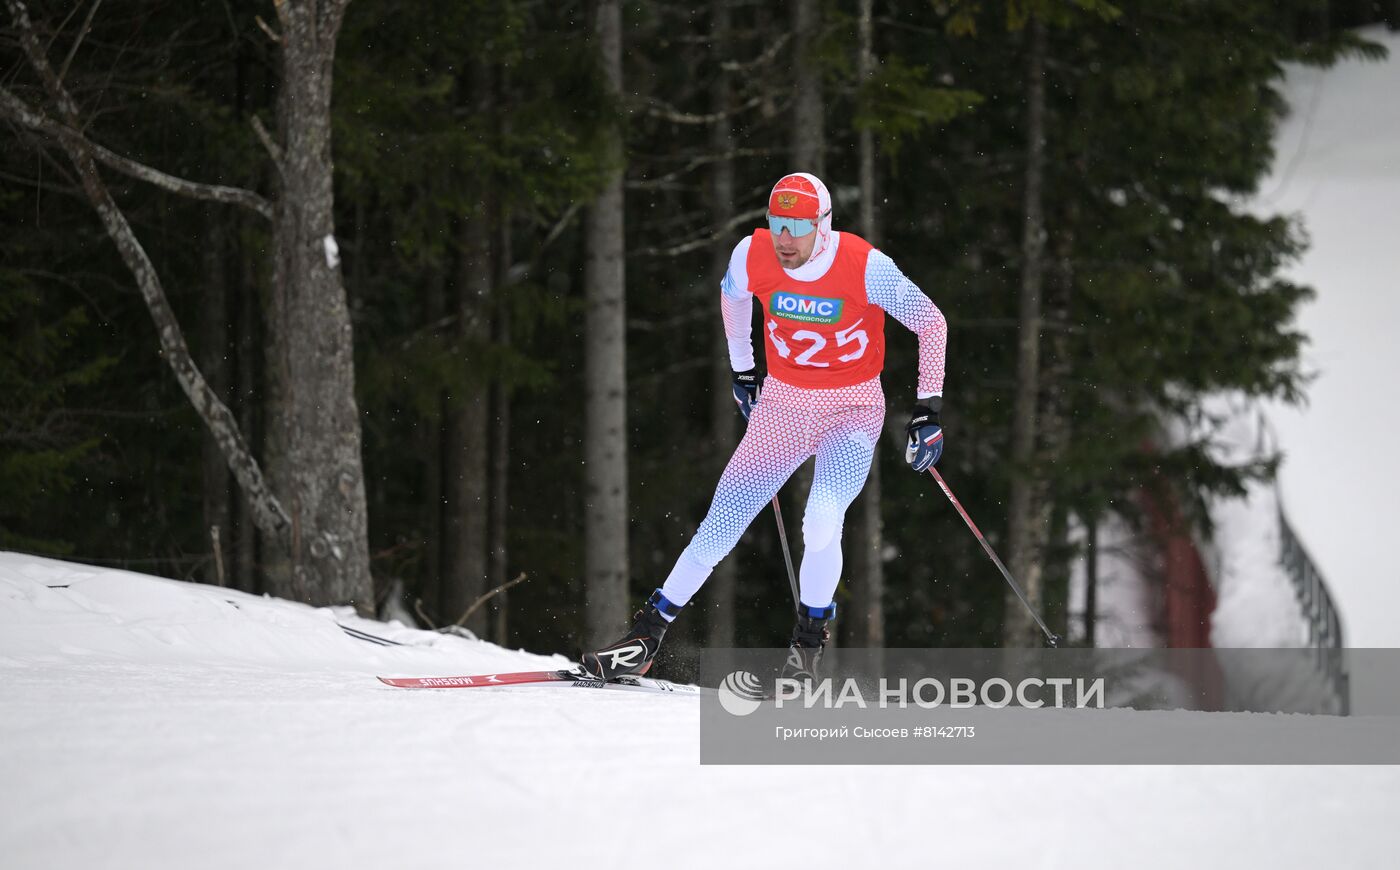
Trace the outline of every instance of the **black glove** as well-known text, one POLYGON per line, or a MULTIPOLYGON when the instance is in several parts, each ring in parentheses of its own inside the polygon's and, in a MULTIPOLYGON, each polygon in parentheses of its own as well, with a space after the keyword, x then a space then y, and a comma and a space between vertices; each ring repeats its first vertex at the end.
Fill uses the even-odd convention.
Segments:
POLYGON ((941 396, 932 398, 915 405, 907 430, 908 436, 905 458, 914 470, 921 473, 927 470, 938 462, 943 450, 943 434, 939 419, 942 402, 941 396))
POLYGON ((752 410, 758 399, 759 379, 756 368, 741 372, 734 372, 732 385, 733 395, 740 412, 747 421, 750 416, 752 410))

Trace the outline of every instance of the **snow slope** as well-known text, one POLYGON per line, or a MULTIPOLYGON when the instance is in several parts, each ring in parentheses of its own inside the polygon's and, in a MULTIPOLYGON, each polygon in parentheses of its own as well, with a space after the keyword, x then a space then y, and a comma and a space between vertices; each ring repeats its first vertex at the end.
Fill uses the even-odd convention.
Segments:
POLYGON ((6 868, 269 868, 614 867, 654 863, 668 867, 788 866, 1111 867, 1377 867, 1393 850, 1393 808, 1400 797, 1400 767, 699 767, 696 699, 530 687, 412 692, 381 686, 375 673, 444 674, 534 667, 563 661, 220 589, 0 552, 0 865, 6 868), (337 622, 406 644, 385 648, 351 639, 337 622))
POLYGON ((1400 647, 1400 589, 1391 534, 1400 523, 1400 468, 1392 434, 1400 428, 1400 409, 1394 384, 1400 353, 1395 333, 1400 317, 1400 129, 1400 35, 1377 27, 1361 31, 1367 38, 1385 45, 1391 54, 1384 62, 1347 61, 1330 70, 1290 67, 1284 90, 1293 112, 1276 137, 1277 164, 1254 206, 1262 212, 1300 215, 1312 243, 1290 276, 1317 289, 1317 299, 1301 309, 1298 324, 1311 340, 1303 358, 1318 378, 1309 388, 1307 408, 1270 407, 1268 412, 1286 459, 1279 475, 1285 509, 1339 604, 1349 647, 1400 647))

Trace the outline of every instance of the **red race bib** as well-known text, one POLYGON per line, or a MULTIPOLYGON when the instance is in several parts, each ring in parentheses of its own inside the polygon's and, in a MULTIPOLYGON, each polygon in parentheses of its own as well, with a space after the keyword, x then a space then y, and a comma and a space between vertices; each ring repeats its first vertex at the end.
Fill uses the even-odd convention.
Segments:
POLYGON ((751 240, 747 261, 749 291, 763 303, 767 368, 778 380, 798 387, 826 389, 852 386, 880 375, 884 360, 884 310, 867 302, 865 271, 871 245, 854 234, 842 232, 836 237, 837 247, 833 263, 823 276, 813 281, 800 281, 789 276, 779 264, 768 229, 757 229, 751 240))

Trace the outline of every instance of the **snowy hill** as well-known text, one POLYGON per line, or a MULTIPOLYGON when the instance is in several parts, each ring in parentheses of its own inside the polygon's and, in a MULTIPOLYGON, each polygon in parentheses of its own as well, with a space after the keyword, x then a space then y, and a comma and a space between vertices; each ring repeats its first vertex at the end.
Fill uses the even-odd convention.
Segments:
POLYGON ((830 866, 1091 867, 1147 866, 1364 866, 1390 848, 1393 805, 1400 792, 1400 767, 699 767, 696 699, 527 687, 411 692, 380 686, 374 674, 450 674, 562 663, 549 658, 220 589, 0 552, 0 838, 5 868, 272 868, 616 867, 652 859, 668 867, 830 866), (404 644, 388 647, 353 638, 342 626, 404 644))
POLYGON ((217 665, 380 674, 401 671, 437 676, 484 670, 556 668, 569 665, 567 659, 507 651, 493 644, 365 620, 356 616, 352 608, 315 609, 280 599, 258 597, 232 590, 0 551, 0 618, 6 626, 0 641, 0 662, 22 666, 89 660, 157 666, 217 665), (348 631, 361 631, 401 645, 391 647, 355 639, 348 631))

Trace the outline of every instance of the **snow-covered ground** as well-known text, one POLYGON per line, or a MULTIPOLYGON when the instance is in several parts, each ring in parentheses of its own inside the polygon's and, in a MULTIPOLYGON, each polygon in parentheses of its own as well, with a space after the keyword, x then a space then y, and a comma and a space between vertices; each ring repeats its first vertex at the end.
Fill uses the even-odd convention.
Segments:
POLYGON ((1304 354, 1307 367, 1318 374, 1305 409, 1270 407, 1268 412, 1286 459, 1280 474, 1283 503, 1297 532, 1323 574, 1341 611, 1348 647, 1400 647, 1400 588, 1391 536, 1400 523, 1400 463, 1393 438, 1400 425, 1395 378, 1400 366, 1400 343, 1394 334, 1400 321, 1400 77, 1400 36, 1378 27, 1361 31, 1367 38, 1385 45, 1391 54, 1384 62, 1347 61, 1330 70, 1290 68, 1284 90, 1293 112, 1276 139, 1276 166, 1255 205, 1261 212, 1300 214, 1312 243, 1291 276, 1317 289, 1317 299, 1300 311, 1299 326, 1312 340, 1304 354))
POLYGON ((1393 853, 1393 810, 1400 798, 1398 767, 872 767, 699 766, 697 699, 527 687, 413 692, 384 687, 375 674, 454 674, 557 665, 563 661, 226 590, 0 552, 0 866, 7 868, 263 868, 620 867, 939 866, 962 867, 1374 867, 1393 853), (351 638, 338 623, 406 644, 386 648, 351 638))

